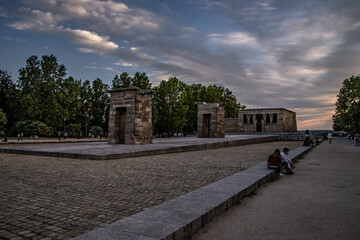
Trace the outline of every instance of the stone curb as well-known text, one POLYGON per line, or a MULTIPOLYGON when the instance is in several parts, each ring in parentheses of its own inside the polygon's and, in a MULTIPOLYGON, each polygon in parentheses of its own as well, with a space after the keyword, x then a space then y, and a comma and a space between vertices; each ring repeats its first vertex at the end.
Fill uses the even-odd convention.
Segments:
POLYGON ((211 149, 229 147, 251 144, 262 143, 268 142, 277 141, 278 137, 276 136, 269 136, 265 137, 225 141, 221 142, 200 144, 177 146, 178 147, 161 147, 157 149, 148 150, 132 152, 126 152, 111 154, 90 154, 76 153, 48 151, 39 151, 26 149, 12 148, 1 147, 0 150, 1 153, 11 153, 20 154, 35 155, 52 157, 75 158, 93 160, 106 160, 126 158, 139 157, 152 155, 156 155, 174 153, 193 151, 211 149))
MULTIPOLYGON (((93 240, 97 239, 108 240, 113 239, 140 240, 157 240, 162 239, 166 240, 189 239, 197 230, 234 205, 242 199, 273 178, 275 171, 267 169, 267 164, 264 162, 255 166, 218 181, 166 202, 133 215, 74 238, 74 240, 93 240)), ((289 159, 294 160, 298 159, 313 148, 310 146, 304 146, 293 150, 289 154, 289 159)))
POLYGON ((11 140, 7 142, 1 142, 0 145, 8 146, 9 145, 21 145, 40 144, 55 144, 74 143, 80 143, 99 142, 107 142, 107 140, 105 139, 99 140, 101 139, 78 139, 74 140, 74 139, 72 140, 31 140, 26 140, 22 141, 24 142, 11 140))

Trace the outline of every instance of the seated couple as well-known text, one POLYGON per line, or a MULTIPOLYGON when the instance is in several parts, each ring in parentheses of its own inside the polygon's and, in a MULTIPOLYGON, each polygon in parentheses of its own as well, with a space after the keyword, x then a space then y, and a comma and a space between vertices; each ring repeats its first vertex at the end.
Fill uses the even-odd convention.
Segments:
POLYGON ((289 175, 295 174, 294 173, 292 169, 293 167, 293 163, 286 155, 288 154, 289 150, 288 148, 284 148, 282 153, 279 149, 277 149, 269 156, 267 164, 269 169, 275 169, 277 174, 280 176, 283 176, 282 171, 282 167, 284 166, 286 170, 286 174, 289 175))

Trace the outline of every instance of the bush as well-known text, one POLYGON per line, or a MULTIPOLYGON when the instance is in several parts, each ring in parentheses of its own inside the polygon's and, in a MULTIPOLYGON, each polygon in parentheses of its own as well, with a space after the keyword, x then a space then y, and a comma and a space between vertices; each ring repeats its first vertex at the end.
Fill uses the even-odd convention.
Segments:
POLYGON ((81 124, 69 124, 66 128, 69 135, 69 136, 73 137, 78 138, 82 137, 83 135, 81 130, 82 128, 81 124))
POLYGON ((100 134, 102 135, 103 131, 103 129, 99 126, 92 126, 89 131, 91 133, 96 137, 100 134))
POLYGON ((23 132, 24 136, 38 135, 39 136, 51 136, 53 131, 52 130, 52 129, 42 122, 34 120, 27 120, 25 121, 20 121, 16 122, 12 132, 15 136, 17 133, 18 132, 23 132))

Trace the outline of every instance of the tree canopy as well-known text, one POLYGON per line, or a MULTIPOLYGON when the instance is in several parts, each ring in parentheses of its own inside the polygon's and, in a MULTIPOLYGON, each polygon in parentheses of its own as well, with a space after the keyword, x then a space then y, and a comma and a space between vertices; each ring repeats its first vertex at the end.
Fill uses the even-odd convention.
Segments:
POLYGON ((350 78, 343 80, 342 87, 339 92, 337 96, 338 98, 336 102, 336 110, 333 116, 333 128, 337 131, 342 130, 353 133, 360 132, 360 76, 351 76, 350 78))
POLYGON ((146 90, 151 89, 151 84, 148 78, 145 73, 136 72, 133 78, 127 72, 123 72, 123 73, 119 75, 115 75, 115 76, 112 82, 112 89, 122 88, 133 87, 138 87, 141 89, 146 90))
MULTIPOLYGON (((27 134, 51 135, 60 130, 67 131, 73 137, 86 136, 90 130, 101 129, 105 132, 108 128, 109 106, 109 87, 99 77, 92 81, 88 80, 82 81, 67 75, 66 67, 58 62, 57 58, 53 55, 45 55, 40 58, 36 56, 32 56, 27 59, 25 66, 19 70, 19 78, 14 82, 6 71, 0 70, 0 108, 3 112, 1 116, 2 125, 6 125, 8 129, 12 129, 12 134, 16 135, 18 131, 23 131, 27 134)), ((225 117, 237 117, 238 109, 246 107, 237 102, 236 98, 229 89, 217 85, 205 86, 201 84, 187 85, 174 76, 166 80, 161 81, 159 85, 153 88, 154 92, 153 97, 153 129, 155 133, 165 133, 169 135, 180 132, 187 133, 196 133, 197 117, 197 109, 196 102, 225 102, 225 117)), ((152 85, 146 73, 136 72, 133 77, 124 72, 112 79, 112 89, 131 87, 138 87, 144 90, 151 89, 152 85)))
POLYGON ((64 65, 59 64, 57 58, 53 55, 48 56, 44 55, 40 60, 37 56, 30 56, 26 61, 26 66, 19 70, 19 77, 15 85, 6 71, 0 71, 0 80, 1 106, 8 116, 8 126, 13 128, 13 133, 24 130, 19 128, 28 128, 32 126, 42 126, 47 129, 50 135, 59 130, 66 130, 66 125, 75 124, 80 124, 85 135, 89 126, 98 125, 107 128, 107 123, 109 103, 108 85, 103 83, 101 79, 97 78, 93 82, 77 80, 72 77, 67 77, 66 69, 64 65), (23 124, 15 124, 20 121, 23 124))

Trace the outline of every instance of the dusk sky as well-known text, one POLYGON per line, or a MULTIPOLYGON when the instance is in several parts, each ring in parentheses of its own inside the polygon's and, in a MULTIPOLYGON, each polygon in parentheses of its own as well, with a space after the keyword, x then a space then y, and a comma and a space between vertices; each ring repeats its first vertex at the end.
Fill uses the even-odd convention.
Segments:
POLYGON ((360 73, 360 0, 264 0, 260 1, 254 0, 127 0, 123 1, 111 0, 106 1, 96 0, 0 0, 0 69, 5 70, 17 81, 18 70, 26 65, 26 59, 33 55, 40 56, 54 54, 60 63, 66 66, 68 75, 78 79, 94 81, 98 77, 110 85, 115 75, 126 71, 132 75, 136 72, 145 72, 154 86, 171 77, 176 77, 187 84, 198 83, 205 85, 216 84, 230 89, 240 102, 250 108, 286 108, 297 113, 298 129, 332 129, 332 115, 334 114, 337 95, 344 79, 360 73))

